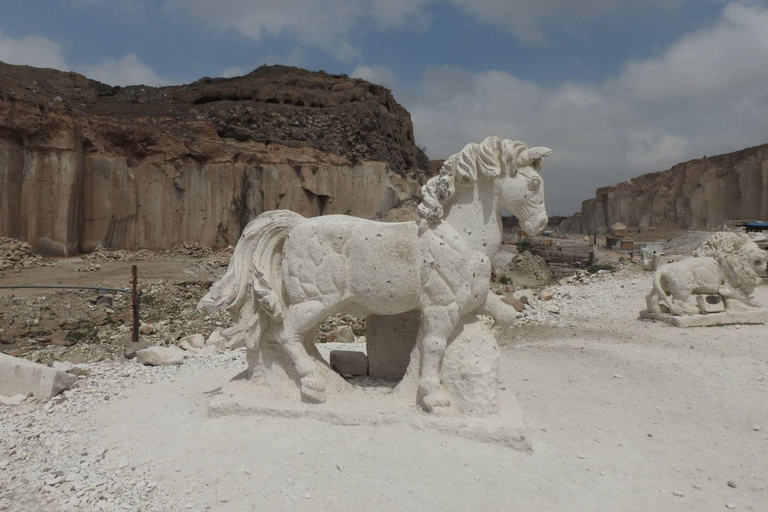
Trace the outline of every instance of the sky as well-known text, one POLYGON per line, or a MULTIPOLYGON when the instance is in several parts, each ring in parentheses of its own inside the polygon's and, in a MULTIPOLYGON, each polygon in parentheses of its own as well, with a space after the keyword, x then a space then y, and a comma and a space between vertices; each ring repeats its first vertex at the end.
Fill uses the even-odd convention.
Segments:
POLYGON ((187 83, 203 77, 244 75, 262 64, 283 64, 363 78, 387 86, 412 115, 416 142, 433 159, 446 158, 468 144, 496 135, 554 149, 543 165, 547 207, 550 215, 570 215, 601 186, 613 185, 641 174, 665 170, 676 163, 768 143, 768 0, 116 0, 0 0, 0 61, 76 72, 112 85, 165 85, 187 83))

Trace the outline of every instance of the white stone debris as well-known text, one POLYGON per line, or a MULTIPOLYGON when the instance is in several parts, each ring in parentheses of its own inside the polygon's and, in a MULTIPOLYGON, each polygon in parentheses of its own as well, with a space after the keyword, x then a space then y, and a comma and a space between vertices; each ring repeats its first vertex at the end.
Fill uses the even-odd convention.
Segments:
POLYGON ((13 396, 21 394, 25 396, 32 395, 37 399, 48 400, 72 386, 78 378, 68 374, 64 371, 0 353, 0 395, 13 396))
POLYGON ((195 358, 184 366, 146 367, 136 363, 96 363, 82 366, 90 372, 90 376, 79 379, 78 386, 64 391, 45 404, 31 399, 13 401, 16 406, 0 400, 0 510, 10 512, 29 512, 126 511, 133 510, 156 511, 175 511, 185 509, 153 475, 154 463, 150 460, 135 460, 130 445, 108 450, 99 444, 99 435, 79 420, 108 399, 119 400, 126 389, 172 379, 182 374, 193 374, 213 368, 231 368, 236 371, 244 366, 244 352, 238 351, 234 360, 231 353, 195 358))
POLYGON ((164 347, 154 346, 143 349, 136 352, 136 359, 139 363, 150 366, 157 366, 180 365, 184 363, 184 351, 176 347, 164 347))

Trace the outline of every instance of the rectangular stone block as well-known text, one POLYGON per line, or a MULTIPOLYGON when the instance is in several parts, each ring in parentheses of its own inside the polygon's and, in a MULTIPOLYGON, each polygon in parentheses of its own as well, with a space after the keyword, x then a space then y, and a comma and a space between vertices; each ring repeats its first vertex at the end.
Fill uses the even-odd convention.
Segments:
POLYGON ((349 350, 334 350, 330 352, 330 364, 331 368, 342 375, 357 376, 364 376, 368 374, 368 357, 364 352, 349 350))
POLYGON ((421 320, 421 313, 417 311, 412 311, 401 314, 387 316, 379 315, 369 315, 366 320, 366 337, 369 367, 369 375, 373 377, 399 379, 404 376, 410 363, 412 353, 416 345, 418 332, 421 320))
POLYGON ((0 395, 12 396, 21 394, 26 395, 32 394, 35 398, 47 400, 73 385, 77 381, 76 377, 65 372, 42 365, 4 354, 0 354, 0 395))

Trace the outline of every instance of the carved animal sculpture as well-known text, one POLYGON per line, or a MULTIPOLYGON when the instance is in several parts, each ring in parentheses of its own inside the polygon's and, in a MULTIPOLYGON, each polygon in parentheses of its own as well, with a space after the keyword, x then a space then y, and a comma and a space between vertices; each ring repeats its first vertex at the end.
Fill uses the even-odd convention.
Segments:
POLYGON ((726 232, 717 232, 706 241, 694 252, 694 257, 665 265, 658 269, 654 276, 653 290, 646 298, 648 312, 661 312, 659 301, 663 301, 671 313, 678 316, 698 313, 698 306, 686 303, 691 294, 719 294, 726 299, 732 299, 753 307, 760 307, 751 297, 755 287, 761 283, 760 274, 765 271, 768 253, 760 248, 746 235, 726 232))
POLYGON ((392 315, 418 309, 423 314, 418 342, 421 355, 417 400, 426 412, 439 412, 450 406, 450 399, 440 384, 439 369, 449 336, 465 315, 475 312, 508 321, 516 313, 488 290, 491 270, 490 258, 501 244, 501 213, 504 209, 516 216, 527 231, 534 234, 542 231, 548 222, 544 201, 544 187, 539 171, 543 157, 552 152, 546 148, 529 148, 521 142, 492 137, 479 144, 471 144, 445 162, 441 172, 423 187, 423 201, 419 208, 423 218, 420 222, 384 223, 339 215, 307 219, 290 211, 265 212, 245 227, 227 271, 197 307, 208 312, 225 308, 235 317, 246 321, 255 309, 259 312, 260 344, 277 344, 289 355, 304 402, 325 402, 325 380, 307 349, 316 326, 330 315, 341 312, 363 317, 371 314, 392 315))

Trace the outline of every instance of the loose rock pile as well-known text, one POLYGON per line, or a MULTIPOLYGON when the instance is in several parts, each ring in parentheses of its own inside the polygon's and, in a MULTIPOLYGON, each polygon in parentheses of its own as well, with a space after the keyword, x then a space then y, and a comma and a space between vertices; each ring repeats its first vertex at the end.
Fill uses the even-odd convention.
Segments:
MULTIPOLYGON (((88 291, 58 291, 35 297, 0 296, 0 340, 5 352, 46 364, 64 359, 80 362, 123 359, 125 348, 131 344, 132 309, 129 296, 122 294, 98 295, 88 291)), ((143 286, 140 302, 141 317, 143 322, 141 341, 149 345, 167 346, 176 344, 187 334, 199 333, 207 337, 212 331, 227 327, 230 321, 225 315, 203 316, 195 308, 197 302, 207 291, 208 283, 153 283, 143 286)))
POLYGON ((144 249, 136 251, 131 251, 119 249, 107 249, 99 245, 92 253, 84 254, 80 257, 85 260, 96 261, 141 261, 157 257, 156 253, 144 249))
POLYGON ((172 254, 185 256, 189 256, 197 258, 203 258, 209 256, 213 253, 212 249, 195 242, 186 241, 175 245, 167 252, 172 254))
POLYGON ((23 268, 30 268, 42 266, 54 266, 54 262, 45 261, 40 255, 34 254, 30 245, 15 239, 7 237, 0 237, 0 271, 23 268))
POLYGON ((196 265, 199 269, 205 270, 214 271, 226 268, 228 266, 235 248, 230 246, 220 250, 206 256, 196 265))
POLYGON ((508 265, 505 270, 527 273, 533 275, 538 279, 544 281, 551 279, 553 275, 547 266, 545 259, 541 256, 535 255, 527 251, 525 251, 516 255, 508 265))

